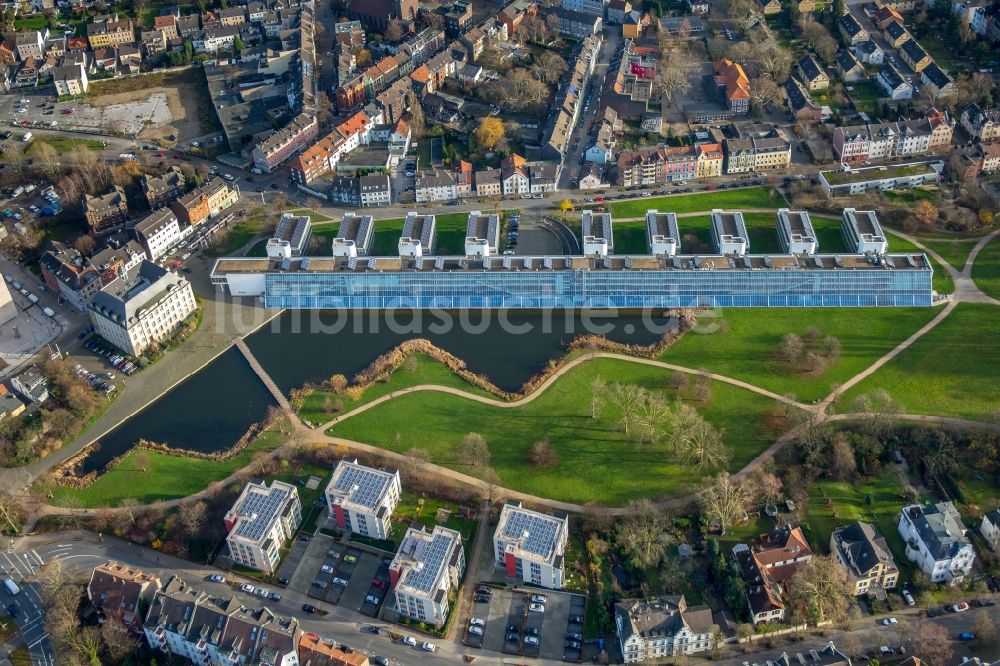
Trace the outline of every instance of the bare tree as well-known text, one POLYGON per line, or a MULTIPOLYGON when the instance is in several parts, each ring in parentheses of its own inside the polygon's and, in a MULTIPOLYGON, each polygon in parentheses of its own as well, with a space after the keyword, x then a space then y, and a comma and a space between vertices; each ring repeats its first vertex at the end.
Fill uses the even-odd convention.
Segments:
POLYGON ((384 35, 387 40, 393 43, 398 43, 402 38, 404 34, 404 27, 401 21, 397 19, 394 19, 389 21, 384 35))
POLYGON ((751 100, 757 108, 761 108, 769 104, 776 103, 781 97, 782 93, 781 89, 775 81, 767 75, 753 78, 750 82, 751 96, 751 100))
POLYGON ((724 443, 722 433, 702 418, 692 430, 687 439, 687 447, 684 451, 684 457, 698 469, 717 469, 725 466, 729 459, 729 451, 724 443))
POLYGON ((633 501, 628 504, 628 516, 618 523, 617 540, 635 567, 646 568, 658 565, 662 560, 666 552, 663 537, 667 524, 666 515, 647 499, 633 501))
POLYGON ((682 58, 668 58, 660 61, 664 64, 656 74, 656 86, 660 92, 668 101, 672 102, 675 96, 684 94, 691 86, 686 69, 686 61, 682 58))
POLYGON ((618 423, 627 436, 630 432, 629 428, 641 403, 645 396, 646 390, 637 385, 619 383, 615 382, 610 385, 608 393, 609 402, 618 408, 620 415, 618 423))
POLYGON ((204 525, 207 513, 207 506, 205 501, 199 501, 184 503, 179 506, 178 511, 178 521, 187 534, 194 535, 198 533, 204 525))
POLYGON ((418 469, 423 467, 431 461, 431 455, 426 449, 413 447, 407 450, 405 454, 410 464, 410 467, 418 469))
POLYGON ((125 516, 127 516, 132 525, 136 524, 137 509, 140 505, 140 501, 136 498, 132 497, 126 497, 120 501, 119 506, 125 516))
POLYGON ((951 638, 944 626, 925 620, 911 625, 912 631, 911 641, 913 646, 912 653, 917 655, 928 664, 945 664, 953 662, 953 650, 951 646, 951 638))
POLYGON ((24 525, 25 515, 23 507, 19 499, 12 494, 0 493, 0 531, 11 533, 20 533, 24 525))
POLYGON ((771 504, 780 500, 783 496, 783 485, 781 481, 774 473, 767 471, 762 467, 755 467, 750 476, 750 487, 754 488, 759 502, 763 504, 771 504))
POLYGON ((857 466, 854 449, 846 434, 842 432, 836 432, 831 443, 830 466, 830 471, 834 478, 839 481, 848 481, 854 478, 857 473, 857 466))
POLYGON ((591 409, 590 413, 591 419, 596 419, 599 415, 603 406, 607 400, 607 383, 598 375, 591 383, 591 409))
POLYGON ((702 493, 701 498, 702 511, 709 520, 719 520, 721 533, 725 534, 726 526, 740 520, 744 517, 750 498, 750 491, 743 482, 734 479, 726 472, 721 472, 716 476, 713 484, 702 493))
POLYGON ((852 403, 852 411, 857 412, 867 433, 875 437, 881 437, 891 429, 895 421, 895 416, 903 412, 902 406, 885 389, 879 388, 857 397, 852 403))
POLYGON ((665 398, 659 395, 647 392, 643 399, 639 402, 634 419, 641 442, 658 443, 667 433, 671 410, 671 406, 665 398))
POLYGON ((488 445, 482 436, 475 432, 466 434, 461 443, 457 453, 457 461, 459 465, 467 469, 471 475, 478 477, 491 463, 491 454, 488 445))
POLYGON ((558 465, 560 459, 558 453, 551 444, 547 437, 534 443, 529 454, 529 461, 533 464, 540 467, 550 467, 558 465))
POLYGON ((138 645, 136 637, 122 621, 116 617, 112 616, 105 619, 104 623, 100 628, 100 635, 109 657, 110 663, 124 663, 127 657, 133 654, 138 645))
POLYGON ((816 556, 799 566, 789 582, 789 598, 795 614, 802 619, 814 624, 827 621, 838 622, 846 619, 853 600, 848 584, 846 570, 830 556, 816 556))

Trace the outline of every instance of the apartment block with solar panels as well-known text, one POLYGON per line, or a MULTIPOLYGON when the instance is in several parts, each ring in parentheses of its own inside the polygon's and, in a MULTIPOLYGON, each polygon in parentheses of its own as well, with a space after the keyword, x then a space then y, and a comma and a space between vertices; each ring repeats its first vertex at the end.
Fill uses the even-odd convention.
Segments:
POLYGON ((408 529, 395 556, 390 565, 390 577, 396 600, 395 610, 401 615, 436 626, 442 626, 447 618, 451 602, 451 593, 458 589, 466 565, 462 543, 462 536, 458 531, 437 525, 429 533, 425 527, 408 529))
POLYGON ((519 502, 509 502, 503 507, 493 539, 496 564, 504 568, 507 576, 522 582, 557 590, 562 588, 564 573, 564 555, 568 537, 568 517, 551 515, 523 508, 519 502))
POLYGON ((387 539, 391 532, 391 517, 400 499, 401 485, 398 471, 387 471, 364 466, 355 461, 339 461, 325 492, 330 519, 340 528, 365 536, 378 539, 387 539))
POLYGON ((269 489, 265 483, 248 483, 233 506, 223 519, 228 532, 227 541, 231 560, 235 563, 269 574, 274 573, 280 560, 280 547, 291 538, 301 522, 301 505, 297 490, 294 485, 274 480, 269 489))

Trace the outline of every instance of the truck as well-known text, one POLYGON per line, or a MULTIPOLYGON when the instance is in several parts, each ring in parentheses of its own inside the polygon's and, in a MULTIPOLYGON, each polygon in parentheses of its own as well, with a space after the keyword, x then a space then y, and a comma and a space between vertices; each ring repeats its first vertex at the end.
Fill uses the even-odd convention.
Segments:
POLYGON ((6 589, 12 596, 16 596, 21 591, 19 587, 10 577, 4 579, 3 584, 6 589))

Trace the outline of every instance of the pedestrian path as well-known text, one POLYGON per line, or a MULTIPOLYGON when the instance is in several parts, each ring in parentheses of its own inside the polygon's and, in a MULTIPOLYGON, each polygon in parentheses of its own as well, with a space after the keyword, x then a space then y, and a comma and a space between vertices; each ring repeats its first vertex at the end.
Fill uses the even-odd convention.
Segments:
POLYGON ((234 343, 246 359, 253 370, 274 398, 282 410, 294 418, 295 413, 291 405, 287 399, 270 376, 264 369, 248 347, 242 338, 237 338, 234 343))

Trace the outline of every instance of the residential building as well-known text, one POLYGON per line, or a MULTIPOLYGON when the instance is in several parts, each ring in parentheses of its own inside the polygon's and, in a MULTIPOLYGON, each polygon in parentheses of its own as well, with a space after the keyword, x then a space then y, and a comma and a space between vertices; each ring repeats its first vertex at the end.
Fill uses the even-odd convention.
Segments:
POLYGON ((718 143, 708 143, 695 145, 696 159, 696 178, 714 178, 722 175, 724 160, 724 154, 722 144, 718 143))
POLYGON ((883 36, 892 48, 899 49, 907 41, 911 39, 911 35, 905 28, 902 22, 894 19, 883 28, 883 36))
POLYGON ((838 27, 847 44, 854 46, 870 40, 870 35, 850 12, 849 12, 842 17, 838 23, 838 27))
POLYGON ((847 83, 857 82, 867 78, 867 73, 863 65, 852 51, 845 49, 840 49, 837 54, 837 69, 841 79, 847 83))
POLYGON ((454 179, 449 171, 435 170, 420 172, 415 179, 415 199, 417 203, 423 203, 437 201, 448 201, 458 198, 454 179))
POLYGON ((879 66, 883 64, 884 60, 884 52, 873 39, 868 41, 864 41, 853 46, 854 53, 863 64, 875 66, 879 66))
POLYGON ((123 271, 128 271, 135 267, 146 258, 140 245, 133 240, 129 240, 124 244, 115 243, 101 249, 89 258, 90 265, 97 270, 100 276, 102 286, 106 286, 119 277, 123 271))
POLYGON ((43 28, 42 30, 24 31, 16 31, 14 34, 14 47, 16 51, 18 60, 24 62, 30 58, 40 58, 44 57, 44 45, 48 38, 48 28, 43 28))
POLYGON ((834 558, 847 572, 849 584, 854 595, 868 594, 880 598, 884 598, 884 591, 894 588, 898 580, 899 573, 884 536, 878 533, 871 524, 859 521, 836 528, 832 533, 830 539, 830 551, 834 558))
POLYGON ((607 4, 606 24, 620 25, 624 23, 625 18, 633 9, 632 4, 627 0, 610 0, 607 4))
POLYGON ((897 189, 910 189, 928 183, 938 183, 945 163, 938 160, 886 166, 875 166, 857 169, 851 168, 819 172, 817 177, 820 184, 829 195, 834 197, 855 195, 869 191, 887 191, 897 189))
POLYGON ((754 624, 769 622, 780 622, 784 617, 785 609, 782 596, 787 584, 801 565, 811 560, 813 553, 801 529, 787 527, 762 535, 749 544, 738 544, 733 550, 747 586, 748 603, 754 624))
POLYGON ((604 177, 604 167, 595 163, 589 163, 584 165, 581 169, 579 177, 578 188, 582 190, 602 188, 608 185, 604 177))
POLYGON ((219 177, 215 177, 204 185, 193 190, 171 202, 170 207, 176 214, 183 227, 197 225, 215 216, 238 201, 239 195, 235 188, 231 188, 227 182, 219 177))
MULTIPOLYGON (((764 659, 759 662, 755 661, 751 664, 749 660, 745 662, 745 666, 852 666, 852 660, 848 655, 836 648, 834 642, 830 641, 823 649, 791 654, 785 652, 773 659, 764 659)), ((906 661, 900 662, 900 666, 923 666, 923 662, 910 663, 917 658, 912 657, 906 661)))
POLYGON ((978 531, 990 548, 996 551, 1000 551, 1000 508, 992 509, 984 513, 980 520, 978 531))
POLYGON ((385 30, 391 20, 396 19, 404 21, 411 21, 416 18, 419 6, 418 0, 350 0, 347 4, 345 12, 349 20, 357 20, 370 29, 381 32, 385 30))
POLYGON ((904 78, 894 66, 890 64, 886 64, 879 72, 877 80, 887 96, 894 100, 900 100, 911 99, 913 94, 913 86, 908 82, 904 78))
POLYGON ((183 173, 177 166, 170 166, 166 172, 156 176, 146 174, 142 175, 142 189, 151 210, 167 206, 170 202, 184 193, 186 186, 186 181, 183 173))
POLYGON ((302 634, 297 618, 278 616, 266 608, 249 608, 234 598, 213 597, 190 586, 175 575, 154 595, 143 628, 147 643, 153 649, 203 666, 298 666, 299 660, 295 650, 302 634))
POLYGON ((815 254, 818 250, 818 240, 807 211, 792 211, 786 208, 779 208, 777 214, 777 225, 779 238, 781 242, 783 251, 788 254, 804 254, 808 255, 815 254))
POLYGON ((957 94, 958 88, 955 82, 950 75, 945 72, 937 63, 932 62, 921 72, 921 81, 924 86, 925 91, 933 100, 937 100, 957 94))
POLYGON ((252 150, 252 157, 255 167, 269 173, 278 166, 291 159, 293 155, 302 150, 314 140, 318 133, 318 124, 315 116, 300 114, 287 125, 259 142, 252 150))
POLYGON ((678 227, 676 214, 672 212, 666 212, 662 213, 654 209, 646 212, 647 238, 650 254, 658 256, 666 255, 671 257, 679 253, 681 249, 681 238, 678 227))
POLYGON ((85 218, 92 233, 99 232, 124 222, 128 215, 128 208, 124 190, 115 185, 109 193, 97 196, 84 195, 85 218))
POLYGON ((479 256, 483 257, 497 254, 499 247, 500 225, 500 218, 498 214, 484 214, 480 211, 471 211, 468 215, 464 248, 466 256, 479 256))
POLYGON ((724 255, 743 255, 748 252, 750 247, 749 238, 744 221, 742 212, 737 211, 729 212, 714 208, 711 213, 711 229, 713 242, 718 253, 724 255))
POLYGON ((749 80, 741 65, 727 59, 713 62, 714 81, 719 92, 724 98, 727 106, 733 114, 745 114, 749 112, 750 94, 749 80))
POLYGON ((26 408, 25 404, 10 391, 4 385, 0 384, 0 424, 10 419, 15 418, 25 412, 26 408))
POLYGON ((305 215, 299 216, 286 212, 281 217, 276 227, 274 234, 266 243, 265 250, 268 257, 282 259, 295 257, 307 255, 312 237, 312 228, 310 217, 305 215))
POLYGON ((892 22, 897 21, 902 24, 906 22, 904 18, 896 9, 886 6, 880 6, 871 15, 872 22, 876 25, 879 30, 884 30, 892 22))
POLYGON ((28 404, 35 403, 43 403, 49 398, 48 383, 43 373, 37 365, 33 365, 14 376, 11 380, 12 389, 25 400, 28 404))
POLYGON ((349 648, 345 645, 330 638, 325 638, 313 633, 304 633, 301 637, 298 644, 298 664, 305 666, 369 666, 369 659, 364 653, 349 648))
POLYGON ((52 76, 57 96, 61 97, 68 96, 78 96, 83 95, 87 92, 89 85, 86 69, 83 64, 80 63, 52 68, 52 76))
POLYGON ((775 170, 789 167, 791 156, 791 143, 780 136, 774 136, 762 137, 752 136, 748 138, 725 139, 724 144, 726 161, 725 170, 726 174, 753 173, 765 170, 775 170))
POLYGON ((94 568, 86 590, 88 601, 105 620, 114 619, 120 621, 134 633, 143 633, 144 612, 152 600, 155 593, 162 585, 160 580, 154 575, 115 561, 109 561, 94 568))
POLYGON ((623 36, 627 39, 638 40, 641 36, 644 27, 648 21, 647 16, 639 10, 634 10, 625 14, 622 24, 622 28, 623 36))
POLYGON ((762 13, 767 16, 778 14, 782 11, 782 4, 777 0, 759 0, 758 4, 762 13))
POLYGON ((488 169, 475 172, 475 177, 476 195, 479 197, 502 197, 501 174, 501 169, 488 169))
POLYGON ((362 207, 385 206, 391 204, 391 182, 388 174, 371 174, 362 176, 357 179, 358 192, 358 206, 362 207))
POLYGON ((842 225, 841 230, 846 244, 850 251, 860 254, 870 253, 879 254, 885 254, 888 249, 886 237, 881 227, 875 212, 871 210, 864 211, 846 207, 842 212, 842 225))
POLYGON ((423 215, 413 211, 407 213, 404 223, 404 227, 398 243, 398 252, 401 257, 420 257, 433 254, 436 241, 436 219, 434 215, 423 215))
POLYGON ((83 311, 92 297, 102 288, 101 275, 73 248, 67 247, 57 242, 52 242, 52 248, 44 253, 39 260, 42 278, 46 285, 79 310, 83 311))
POLYGON ((246 19, 245 8, 241 6, 239 7, 229 7, 218 10, 217 15, 220 23, 224 26, 237 26, 246 23, 246 19))
POLYGON ((149 261, 143 260, 140 264, 127 271, 93 296, 88 307, 89 314, 97 334, 129 355, 138 356, 152 345, 169 337, 184 320, 197 309, 191 285, 186 279, 149 261))
POLYGON ((914 39, 910 39, 903 42, 899 50, 901 60, 917 73, 920 73, 933 62, 929 55, 914 39))
POLYGON ((411 527, 407 531, 396 554, 389 567, 390 578, 395 597, 395 609, 400 615, 438 627, 445 623, 453 599, 465 570, 465 559, 462 544, 462 535, 456 530, 436 525, 430 533, 423 525, 419 531, 411 527))
MULTIPOLYGON (((559 34, 573 39, 580 40, 588 36, 599 34, 603 26, 603 12, 599 15, 566 9, 562 7, 555 7, 550 10, 550 15, 556 16, 559 21, 559 34)), ((626 25, 628 21, 626 17, 626 25)))
POLYGON ((692 14, 701 15, 707 15, 710 10, 710 3, 706 0, 687 0, 688 9, 692 14))
POLYGON ((581 212, 581 236, 583 243, 583 254, 589 256, 606 256, 614 253, 613 242, 612 219, 610 213, 597 213, 588 209, 581 212))
POLYGON ((699 165, 703 173, 710 173, 718 167, 719 153, 710 149, 700 150, 693 146, 675 147, 654 147, 620 152, 617 162, 618 184, 626 187, 645 185, 652 185, 699 178, 699 165))
POLYGON ((789 113, 796 121, 806 123, 819 123, 822 118, 822 111, 820 105, 814 101, 802 83, 796 76, 789 76, 783 87, 789 113))
POLYGON ((291 539, 301 523, 301 505, 296 486, 273 479, 270 488, 264 483, 251 482, 247 484, 234 504, 223 518, 228 535, 226 539, 230 559, 236 564, 260 571, 269 575, 275 573, 280 559, 280 551, 286 542, 291 539))
POLYGON ((546 514, 524 508, 519 501, 509 501, 503 507, 493 538, 495 565, 503 567, 507 576, 523 583, 557 590, 562 589, 564 577, 564 557, 568 536, 568 518, 564 515, 558 516, 546 514))
POLYGON ((178 16, 172 13, 157 15, 154 18, 153 28, 162 32, 168 40, 176 39, 180 36, 178 30, 178 16))
MULTIPOLYGON (((364 466, 355 461, 340 460, 334 469, 332 477, 324 492, 331 517, 338 527, 366 537, 377 539, 388 539, 392 532, 391 517, 400 499, 401 485, 398 471, 387 471, 364 466)), ((342 223, 337 239, 347 239, 351 234, 351 229, 345 229, 345 225, 362 230, 366 230, 370 238, 372 228, 370 216, 366 216, 368 224, 364 225, 365 218, 359 219, 348 213, 342 223)), ((361 243, 363 253, 367 253, 367 244, 361 243)))
POLYGON ((567 10, 589 14, 604 17, 607 9, 607 2, 604 0, 562 0, 561 7, 567 10))
MULTIPOLYGON (((368 254, 373 236, 374 230, 374 223, 371 215, 360 216, 348 211, 343 217, 336 236, 332 242, 332 257, 356 257, 368 254)), ((333 506, 329 502, 328 497, 328 506, 333 506)))
POLYGON ((835 128, 832 140, 833 149, 841 162, 850 163, 947 151, 951 143, 954 122, 944 113, 932 108, 925 118, 915 120, 840 127, 835 128))
POLYGON ((625 663, 650 662, 664 658, 699 653, 711 649, 713 621, 711 609, 707 606, 688 607, 684 595, 665 595, 650 599, 627 599, 615 604, 615 626, 621 652, 625 663))
POLYGON ((797 69, 801 79, 809 91, 815 91, 824 90, 828 88, 830 84, 830 79, 818 62, 812 54, 807 54, 799 60, 797 69))
POLYGON ((1000 144, 980 144, 976 145, 978 160, 976 164, 977 168, 977 173, 985 173, 989 174, 996 173, 1000 168, 1000 144))
POLYGON ((961 125, 970 136, 984 143, 988 143, 1000 139, 1000 109, 996 108, 983 109, 975 104, 970 104, 963 111, 960 118, 961 125))
POLYGON ((96 49, 106 47, 114 48, 135 42, 135 33, 132 21, 128 17, 119 19, 116 14, 111 16, 97 17, 87 26, 87 34, 91 49, 96 49))
POLYGON ((959 512, 951 501, 926 506, 917 504, 907 506, 901 511, 898 521, 898 532, 906 544, 906 557, 913 562, 934 582, 959 583, 970 573, 975 559, 975 553, 959 512))
MULTIPOLYGON (((139 243, 143 248, 148 260, 155 262, 167 254, 168 250, 176 244, 184 237, 176 214, 170 208, 160 208, 151 213, 136 224, 133 231, 139 243)), ((185 228, 190 231, 190 226, 185 228)))
POLYGON ((513 154, 501 161, 500 172, 501 170, 500 179, 502 190, 504 196, 515 196, 530 193, 530 185, 527 161, 521 155, 513 154))

